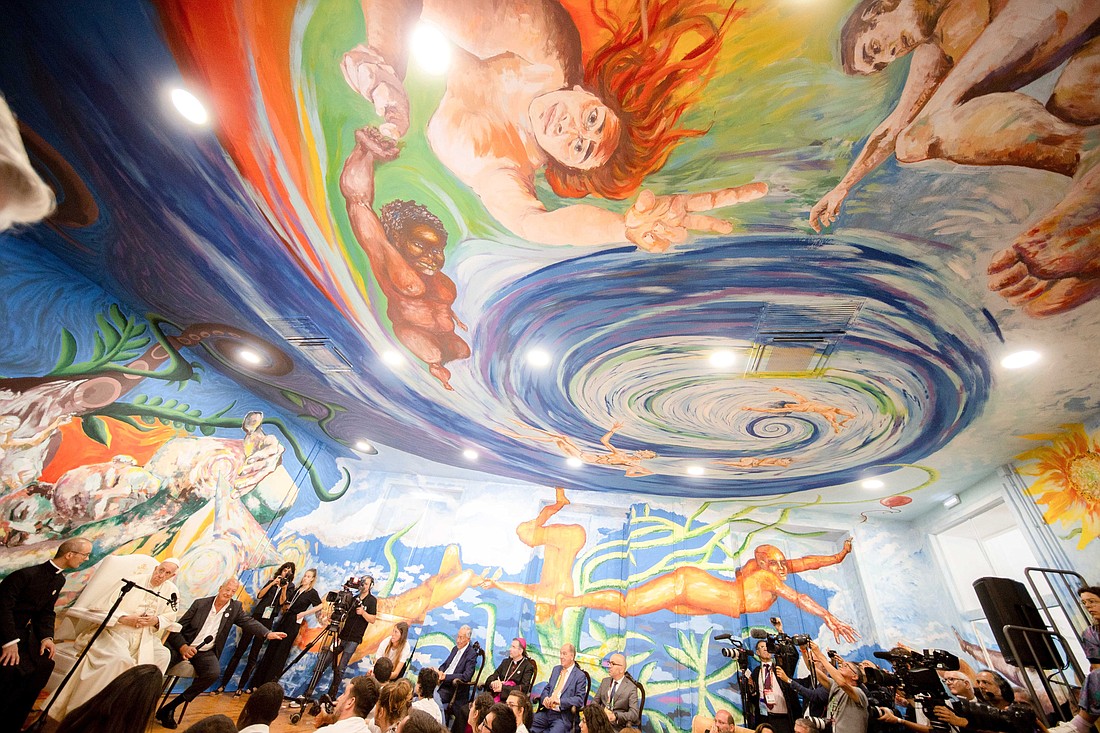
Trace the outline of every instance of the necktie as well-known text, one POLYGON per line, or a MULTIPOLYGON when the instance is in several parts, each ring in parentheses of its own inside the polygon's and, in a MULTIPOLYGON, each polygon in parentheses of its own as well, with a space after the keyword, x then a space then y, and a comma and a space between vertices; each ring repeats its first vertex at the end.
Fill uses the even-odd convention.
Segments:
POLYGON ((772 679, 773 681, 771 666, 770 664, 765 664, 764 667, 765 674, 764 689, 768 690, 772 689, 772 679))
POLYGON ((560 699, 561 694, 567 677, 570 671, 563 668, 560 672, 552 694, 555 699, 560 699))
POLYGON ((609 695, 609 703, 613 703, 614 698, 617 688, 617 684, 618 684, 617 680, 612 682, 609 695))

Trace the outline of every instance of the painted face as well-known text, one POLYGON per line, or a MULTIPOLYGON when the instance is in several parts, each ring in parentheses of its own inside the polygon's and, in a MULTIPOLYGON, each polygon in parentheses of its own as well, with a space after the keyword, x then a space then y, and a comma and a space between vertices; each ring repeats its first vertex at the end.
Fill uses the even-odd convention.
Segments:
POLYGON ((557 90, 536 97, 531 103, 528 113, 536 142, 542 150, 567 167, 582 170, 589 170, 607 162, 619 142, 620 122, 616 114, 594 95, 578 86, 569 89, 557 90))
POLYGON ((787 576, 787 569, 783 553, 778 548, 771 546, 765 545, 758 547, 755 558, 761 567, 777 576, 780 580, 784 580, 787 576))
POLYGON ((154 570, 151 576, 150 584, 154 587, 156 587, 176 576, 179 567, 173 563, 161 562, 154 570))
POLYGON ((921 31, 921 24, 914 3, 910 0, 902 0, 895 9, 882 12, 872 7, 865 16, 872 20, 870 27, 862 33, 856 41, 857 46, 853 61, 856 71, 861 74, 869 74, 882 70, 892 61, 907 54, 926 39, 921 31))
POLYGON ((513 640, 510 647, 509 652, 510 659, 517 660, 523 655, 523 649, 518 640, 513 640))
POLYGON ((446 241, 435 229, 427 225, 420 224, 411 228, 399 244, 401 253, 408 263, 423 275, 432 276, 441 269, 445 261, 444 248, 446 241))
POLYGON ((1080 601, 1087 611, 1095 620, 1100 621, 1100 596, 1090 592, 1080 593, 1080 601))

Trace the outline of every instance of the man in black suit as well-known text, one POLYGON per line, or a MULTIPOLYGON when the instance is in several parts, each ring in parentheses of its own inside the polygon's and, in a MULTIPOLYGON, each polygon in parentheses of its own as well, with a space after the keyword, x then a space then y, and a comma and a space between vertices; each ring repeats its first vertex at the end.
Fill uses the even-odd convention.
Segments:
POLYGON ((641 711, 638 688, 626 674, 626 657, 622 654, 616 653, 611 656, 608 664, 609 676, 602 681, 597 691, 595 704, 602 707, 616 733, 625 727, 639 728, 641 711))
POLYGON ((192 700, 218 679, 221 673, 219 659, 232 626, 237 625, 249 634, 265 637, 270 640, 283 639, 286 633, 270 631, 264 625, 244 611, 240 602, 232 598, 240 587, 240 582, 231 578, 223 582, 215 596, 195 600, 180 621, 181 631, 170 633, 166 642, 171 654, 170 667, 183 660, 190 661, 195 671, 194 681, 187 689, 157 711, 156 719, 164 728, 175 729, 178 725, 173 712, 177 707, 192 700))
POLYGON ((787 675, 777 675, 777 663, 768 648, 767 640, 760 640, 756 647, 756 655, 761 664, 751 672, 751 688, 754 692, 759 713, 756 719, 757 724, 766 723, 777 733, 794 733, 794 720, 801 716, 801 705, 797 694, 785 679, 787 675))
POLYGON ((31 710, 38 695, 48 681, 54 665, 54 646, 53 637, 55 618, 54 605, 64 584, 63 571, 77 568, 87 560, 92 550, 92 543, 80 537, 61 542, 53 559, 41 564, 14 571, 0 582, 0 715, 5 722, 0 725, 0 730, 19 730, 31 710))
POLYGON ((450 712, 452 704, 456 702, 460 704, 467 702, 466 698, 456 701, 455 696, 460 690, 464 692, 469 688, 464 686, 471 682, 477 658, 476 649, 470 643, 472 632, 470 625, 464 625, 457 631, 456 644, 438 670, 440 681, 437 689, 438 695, 444 707, 445 719, 450 712))

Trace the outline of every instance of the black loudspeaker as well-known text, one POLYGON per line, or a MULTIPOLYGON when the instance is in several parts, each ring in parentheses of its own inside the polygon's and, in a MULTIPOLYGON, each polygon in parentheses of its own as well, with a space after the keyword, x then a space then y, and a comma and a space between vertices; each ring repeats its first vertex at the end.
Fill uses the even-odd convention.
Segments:
POLYGON ((1009 636, 1004 630, 1004 626, 1017 626, 1036 629, 1049 629, 1023 583, 1012 579, 996 577, 985 577, 974 580, 973 587, 1005 661, 1014 666, 1047 669, 1057 669, 1063 666, 1061 656, 1049 635, 1016 631, 1009 632, 1021 659, 1016 659, 1009 643, 1009 636))

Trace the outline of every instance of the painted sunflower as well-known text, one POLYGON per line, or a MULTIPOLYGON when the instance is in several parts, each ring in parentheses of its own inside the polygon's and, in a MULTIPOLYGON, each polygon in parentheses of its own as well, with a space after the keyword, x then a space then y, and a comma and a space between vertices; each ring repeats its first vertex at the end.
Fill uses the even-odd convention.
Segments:
POLYGON ((1068 529, 1080 521, 1080 527, 1071 532, 1070 537, 1078 535, 1078 549, 1083 549, 1090 542, 1100 536, 1100 444, 1089 436, 1081 423, 1062 426, 1066 429, 1063 433, 1024 436, 1030 439, 1048 441, 1046 444, 1017 455, 1017 460, 1034 462, 1019 469, 1021 474, 1038 477, 1026 492, 1035 498, 1037 504, 1047 506, 1042 518, 1049 525, 1057 521, 1068 529))

